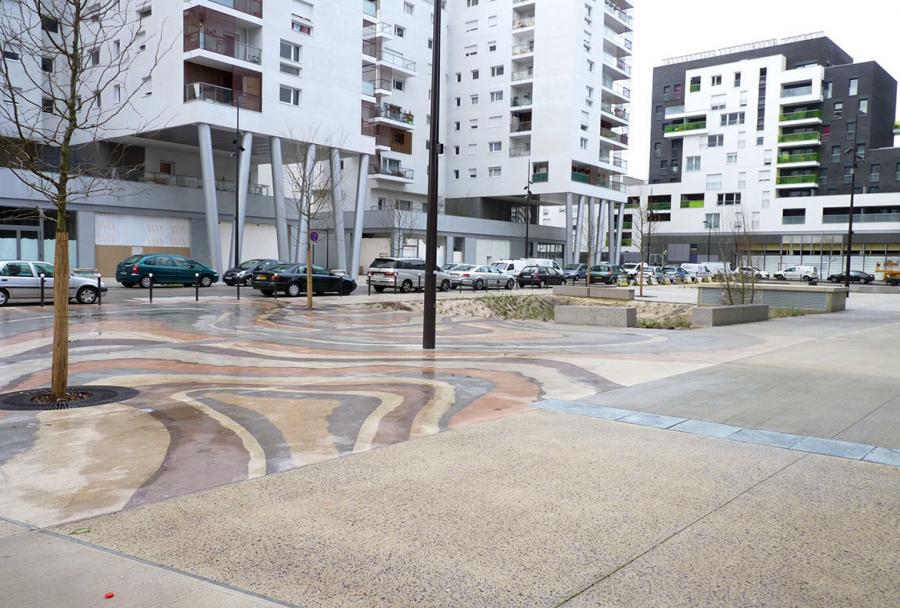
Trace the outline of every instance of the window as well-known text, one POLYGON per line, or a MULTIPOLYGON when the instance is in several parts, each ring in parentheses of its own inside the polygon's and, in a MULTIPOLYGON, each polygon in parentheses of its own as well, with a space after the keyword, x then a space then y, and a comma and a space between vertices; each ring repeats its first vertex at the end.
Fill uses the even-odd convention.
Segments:
POLYGON ((857 78, 851 78, 849 81, 849 89, 848 93, 850 96, 854 96, 858 94, 858 84, 859 82, 857 78))
POLYGON ((475 70, 471 70, 471 76, 472 80, 476 80, 479 79, 479 70, 477 69, 473 69, 475 70))
POLYGON ((739 103, 740 107, 746 107, 748 104, 748 92, 745 90, 740 92, 739 103))
POLYGON ((478 127, 478 119, 470 119, 469 123, 470 129, 474 130, 479 128, 478 127))
POLYGON ((849 141, 855 140, 856 136, 856 122, 848 122, 847 125, 846 139, 849 141))
POLYGON ((866 116, 868 113, 868 99, 859 99, 858 114, 860 116, 866 116))
POLYGON ((460 131, 461 125, 460 121, 455 121, 454 124, 454 130, 456 131, 460 131))
POLYGON ((654 142, 654 156, 657 157, 661 157, 661 143, 659 142, 654 142))
POLYGON ((746 148, 746 131, 742 131, 738 133, 738 140, 737 145, 738 149, 741 149, 746 148))
POLYGON ((404 13, 406 14, 413 15, 415 9, 413 4, 409 2, 404 2, 404 7, 403 5, 404 13))
POLYGON ((49 97, 43 97, 42 100, 42 112, 47 113, 54 113, 54 100, 49 97))
POLYGON ((740 172, 738 175, 738 189, 745 189, 747 186, 747 172, 740 172))
POLYGON ((113 85, 113 98, 115 103, 120 103, 122 99, 122 90, 121 85, 113 85))
POLYGON ((470 95, 470 104, 473 105, 477 105, 479 101, 479 97, 477 94, 474 94, 470 95))
POLYGON ((467 145, 467 151, 468 155, 476 155, 478 152, 478 148, 476 143, 472 143, 467 145))
POLYGON ((280 46, 280 57, 294 62, 300 62, 302 58, 302 47, 287 41, 281 39, 280 46))
POLYGON ((588 149, 589 141, 587 138, 581 137, 580 140, 580 148, 585 150, 588 149))
POLYGON ((502 65, 498 65, 496 66, 492 66, 491 69, 491 76, 494 77, 502 76, 504 73, 504 66, 502 65))
POLYGON ((737 153, 728 153, 726 156, 726 164, 733 165, 737 164, 737 153))
POLYGON ((458 180, 460 177, 460 172, 457 168, 456 170, 453 170, 453 176, 455 180, 458 180))
POLYGON ((721 193, 717 195, 717 205, 721 206, 726 205, 737 205, 741 204, 741 200, 742 196, 741 193, 721 193))
POLYGON ((741 124, 745 123, 745 112, 733 112, 735 113, 722 114, 720 118, 721 120, 721 126, 729 126, 741 124))
POLYGON ((690 82, 690 86, 689 88, 690 92, 697 92, 701 90, 701 77, 697 76, 691 78, 690 82))
POLYGON ((498 152, 502 151, 502 142, 496 141, 494 142, 490 142, 488 143, 488 147, 490 152, 498 152))
POLYGON ((470 20, 465 23, 465 30, 467 33, 477 31, 478 29, 478 21, 476 20, 470 20))
MULTIPOLYGON (((726 105, 726 94, 718 94, 711 97, 711 110, 721 110, 725 109, 726 105)), ((725 123, 723 120, 723 126, 725 123)))
POLYGON ((298 66, 284 63, 280 63, 280 72, 286 74, 296 76, 300 76, 301 72, 301 68, 298 66))
POLYGON ((287 86, 281 85, 279 89, 279 98, 282 103, 298 106, 300 105, 301 97, 301 91, 287 86))
POLYGON ((477 45, 469 45, 465 47, 464 48, 464 52, 466 57, 474 56, 477 55, 477 45))
POLYGON ((43 30, 52 33, 59 33, 59 23, 55 18, 45 16, 41 18, 41 25, 43 30))
POLYGON ((866 148, 865 144, 858 144, 856 147, 856 157, 861 160, 865 159, 866 153, 866 148))
POLYGON ((764 165, 766 166, 770 166, 772 165, 772 161, 773 151, 770 149, 766 150, 764 150, 764 165))
MULTIPOLYGON (((496 27, 498 22, 498 16, 496 15, 489 15, 488 18, 488 27, 491 28, 496 27)), ((496 50, 496 46, 495 46, 493 50, 496 50)))
POLYGON ((663 112, 663 106, 661 105, 656 105, 655 108, 655 118, 658 119, 662 119, 664 115, 663 112))
POLYGON ((455 97, 454 102, 455 100, 455 106, 457 107, 461 107, 461 97, 455 97))
POLYGON ((769 208, 771 199, 771 191, 763 191, 761 194, 761 208, 769 208))
POLYGON ((476 6, 479 4, 479 0, 467 0, 467 7, 471 7, 476 6))
POLYGON ((470 168, 468 169, 469 179, 473 179, 477 178, 477 168, 470 168))
POLYGON ((497 42, 495 41, 489 41, 487 44, 487 48, 489 52, 496 52, 497 48, 497 42))
POLYGON ((741 86, 741 79, 742 75, 741 72, 735 72, 734 75, 734 87, 737 88, 741 86))
POLYGON ((900 181, 900 163, 899 161, 896 165, 895 170, 895 181, 900 181))
POLYGON ((852 166, 844 166, 843 169, 843 184, 851 184, 852 182, 854 170, 852 166))
POLYGON ((716 75, 712 76, 711 81, 712 86, 720 86, 722 83, 722 76, 720 75, 716 75))
POLYGON ((711 148, 716 147, 722 147, 724 144, 724 136, 720 134, 716 135, 708 135, 707 147, 711 148))
POLYGON ((824 99, 831 99, 833 95, 833 87, 832 82, 827 81, 823 83, 823 93, 824 99))
POLYGON ((696 172, 701 170, 701 156, 688 156, 686 159, 686 172, 696 172))
POLYGON ((504 91, 492 91, 490 94, 490 101, 493 102, 497 102, 502 101, 504 97, 503 92, 504 91))
POLYGON ((405 82, 402 80, 394 80, 393 83, 393 87, 394 89, 399 91, 403 91, 405 87, 405 82))
POLYGON ((843 102, 835 102, 833 109, 833 119, 841 119, 843 112, 843 102))
POLYGON ((498 166, 488 167, 488 173, 489 177, 493 178, 500 177, 502 173, 502 168, 498 166))
POLYGON ((783 209, 782 216, 782 224, 805 224, 805 211, 804 207, 799 209, 783 209))
POLYGON ((831 153, 831 162, 840 162, 841 158, 841 146, 832 146, 831 153))
POLYGON ((711 214, 705 214, 705 218, 704 223, 705 227, 710 230, 714 230, 720 228, 720 214, 716 213, 711 214))
POLYGON ((42 57, 41 62, 41 69, 45 72, 49 73, 53 73, 54 69, 54 65, 53 58, 49 57, 42 57))
POLYGON ((395 33, 398 38, 404 38, 405 36, 405 28, 399 25, 394 28, 395 33))
POLYGON ((2 54, 3 58, 10 61, 20 61, 20 55, 18 49, 18 47, 10 46, 3 47, 2 54))
POLYGON ((308 35, 312 35, 312 26, 308 22, 308 21, 301 17, 293 14, 293 18, 291 27, 292 31, 308 35))
POLYGON ((870 182, 880 182, 880 164, 873 164, 870 166, 869 179, 870 182))
POLYGON ((710 191, 721 190, 722 186, 722 174, 708 174, 706 177, 706 189, 710 191))
POLYGON ((758 173, 758 182, 771 182, 771 170, 760 170, 758 173))
POLYGON ((137 14, 140 19, 143 19, 151 16, 152 12, 152 8, 149 6, 138 9, 137 14))
POLYGON ((456 81, 457 83, 461 83, 462 81, 462 74, 460 73, 456 73, 456 81))

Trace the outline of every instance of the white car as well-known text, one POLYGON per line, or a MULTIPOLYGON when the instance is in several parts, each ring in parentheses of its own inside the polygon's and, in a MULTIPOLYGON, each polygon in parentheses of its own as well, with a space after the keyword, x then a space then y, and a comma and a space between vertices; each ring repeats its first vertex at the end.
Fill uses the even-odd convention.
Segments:
MULTIPOLYGON (((14 261, 0 261, 0 307, 13 302, 41 302, 41 274, 44 278, 44 301, 49 302, 53 301, 54 265, 46 262, 13 260, 14 261)), ((69 297, 80 304, 95 304, 100 294, 108 291, 104 283, 100 282, 98 291, 98 280, 69 275, 69 297)))
POLYGON ((767 280, 771 278, 771 276, 769 272, 750 266, 748 266, 738 268, 738 272, 745 275, 752 276, 759 280, 767 280))
POLYGON ((818 272, 817 267, 805 265, 800 265, 787 268, 783 270, 774 272, 773 277, 779 280, 796 280, 809 281, 814 279, 818 280, 818 272))
POLYGON ((712 276, 712 272, 710 270, 705 264, 683 263, 680 267, 692 278, 704 278, 712 276))
POLYGON ((461 285, 464 287, 470 287, 474 290, 486 290, 492 288, 500 288, 509 290, 513 289, 515 282, 514 278, 501 272, 500 270, 493 266, 484 265, 480 266, 468 265, 462 265, 453 269, 449 274, 453 287, 461 285))

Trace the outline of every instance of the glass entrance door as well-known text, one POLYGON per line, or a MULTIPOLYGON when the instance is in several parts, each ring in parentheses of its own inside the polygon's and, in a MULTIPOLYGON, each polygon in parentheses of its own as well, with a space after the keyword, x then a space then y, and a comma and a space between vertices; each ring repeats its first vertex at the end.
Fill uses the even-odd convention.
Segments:
POLYGON ((0 231, 0 260, 40 260, 41 245, 38 230, 29 227, 9 226, 1 226, 0 231))

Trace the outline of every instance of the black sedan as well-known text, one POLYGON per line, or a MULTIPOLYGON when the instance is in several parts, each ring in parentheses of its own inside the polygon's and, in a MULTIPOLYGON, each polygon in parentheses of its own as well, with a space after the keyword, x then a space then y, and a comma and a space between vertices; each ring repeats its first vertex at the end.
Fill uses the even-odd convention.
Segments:
POLYGON ((242 285, 250 286, 253 276, 258 273, 283 263, 283 262, 273 259, 252 259, 241 263, 239 266, 228 269, 223 276, 223 282, 227 285, 232 286, 240 281, 242 285))
MULTIPOLYGON (((306 292, 307 278, 305 264, 281 264, 255 274, 252 279, 251 286, 266 296, 271 296, 276 292, 285 294, 290 297, 297 297, 306 292)), ((324 268, 312 265, 312 274, 313 292, 317 295, 322 295, 326 293, 338 293, 344 295, 349 295, 357 288, 357 282, 347 277, 335 274, 324 268)))
POLYGON ((567 281, 565 274, 561 271, 553 267, 537 266, 527 266, 518 274, 517 279, 519 287, 524 287, 525 285, 536 286, 540 288, 544 288, 550 285, 565 285, 567 281))
MULTIPOLYGON (((875 280, 875 276, 872 274, 856 270, 850 270, 850 283, 860 283, 867 284, 871 283, 875 280)), ((834 283, 846 283, 846 276, 845 272, 835 273, 827 277, 827 281, 834 283)))

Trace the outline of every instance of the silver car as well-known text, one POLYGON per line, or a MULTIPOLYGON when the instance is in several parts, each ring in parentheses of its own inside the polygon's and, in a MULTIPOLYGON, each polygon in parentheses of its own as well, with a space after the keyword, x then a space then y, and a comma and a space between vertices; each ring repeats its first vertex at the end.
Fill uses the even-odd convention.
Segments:
MULTIPOLYGON (((369 267, 367 274, 368 283, 379 293, 389 289, 406 293, 423 289, 425 284, 425 260, 418 258, 405 258, 381 257, 375 259, 369 267)), ((449 275, 439 268, 436 272, 436 286, 441 291, 448 291, 451 287, 451 280, 449 275)))
MULTIPOLYGON (((0 306, 15 302, 39 302, 41 298, 41 275, 44 274, 44 299, 49 302, 53 300, 53 286, 54 266, 48 262, 16 260, 12 261, 0 261, 0 306)), ((97 280, 71 275, 69 279, 69 290, 70 298, 80 304, 92 304, 96 302, 99 294, 107 292, 107 288, 101 281, 99 292, 97 280)))
POLYGON ((481 266, 467 265, 462 265, 453 269, 449 274, 454 287, 462 285, 464 287, 470 287, 474 290, 486 290, 492 288, 496 288, 513 289, 515 282, 514 278, 502 272, 497 267, 485 265, 481 266))

